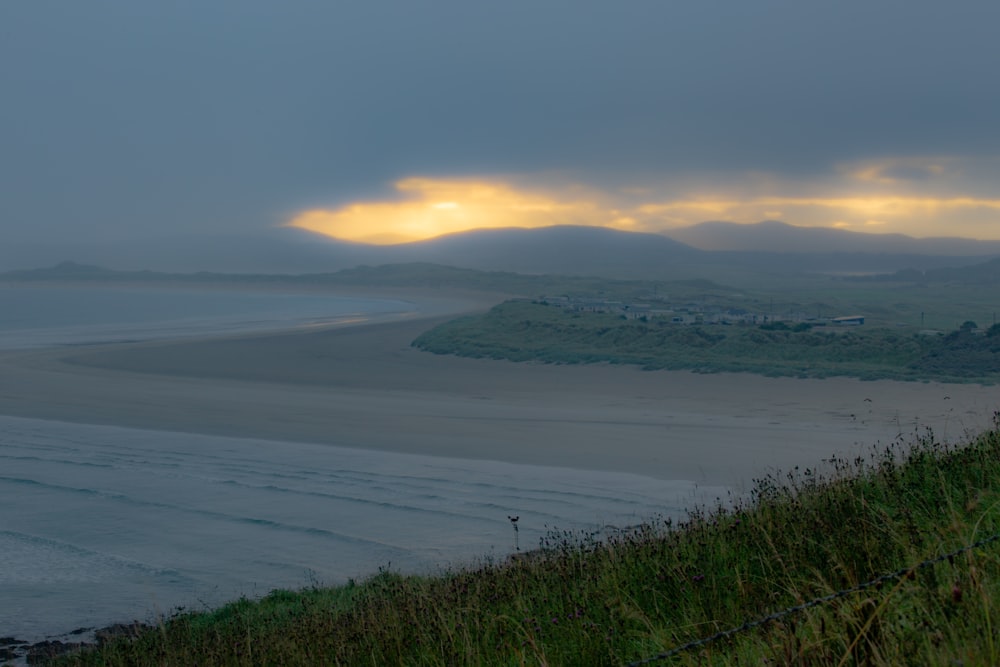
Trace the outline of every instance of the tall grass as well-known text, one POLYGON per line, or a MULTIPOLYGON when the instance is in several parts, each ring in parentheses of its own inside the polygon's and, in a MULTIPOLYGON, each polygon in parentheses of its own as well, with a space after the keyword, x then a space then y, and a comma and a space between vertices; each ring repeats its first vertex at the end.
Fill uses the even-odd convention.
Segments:
MULTIPOLYGON (((959 446, 939 442, 931 433, 876 448, 868 458, 830 459, 813 468, 757 478, 749 495, 692 512, 682 523, 660 518, 600 540, 571 533, 551 533, 535 550, 511 559, 422 578, 383 570, 363 583, 293 592, 276 591, 259 601, 240 600, 215 611, 177 615, 135 640, 121 640, 66 659, 62 665, 612 665, 643 659, 684 643, 911 566, 1000 531, 1000 431, 996 427, 959 446)), ((999 664, 1000 546, 990 544, 886 582, 675 656, 666 664, 943 665, 999 664)))

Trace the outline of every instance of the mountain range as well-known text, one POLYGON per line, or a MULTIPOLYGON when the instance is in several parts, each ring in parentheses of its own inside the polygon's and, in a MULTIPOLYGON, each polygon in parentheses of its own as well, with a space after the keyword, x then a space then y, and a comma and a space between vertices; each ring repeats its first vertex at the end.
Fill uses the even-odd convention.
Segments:
POLYGON ((826 227, 798 227, 780 221, 768 220, 753 224, 740 224, 729 222, 711 221, 663 232, 669 237, 702 250, 717 251, 801 253, 851 253, 942 256, 979 256, 1000 254, 1000 241, 986 241, 954 237, 915 238, 901 234, 866 233, 826 227))
POLYGON ((189 236, 113 243, 0 245, 0 271, 35 268, 70 261, 128 271, 143 270, 180 272, 295 273, 329 272, 365 265, 425 262, 479 270, 600 276, 614 278, 673 278, 689 276, 700 268, 724 268, 774 272, 889 273, 906 269, 921 271, 974 264, 1000 255, 1000 241, 980 241, 957 238, 919 239, 897 234, 866 234, 833 229, 802 228, 774 221, 748 225, 722 222, 707 222, 662 234, 634 233, 594 227, 559 226, 534 229, 509 228, 467 231, 409 244, 382 246, 342 242, 292 228, 238 236, 189 236))

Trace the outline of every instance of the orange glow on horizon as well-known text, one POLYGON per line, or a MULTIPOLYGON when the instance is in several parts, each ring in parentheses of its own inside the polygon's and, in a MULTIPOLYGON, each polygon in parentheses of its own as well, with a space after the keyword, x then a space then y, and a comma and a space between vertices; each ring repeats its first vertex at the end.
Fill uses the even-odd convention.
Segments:
MULTIPOLYGON (((795 194, 804 187, 777 183, 772 186, 787 193, 761 196, 716 195, 668 197, 657 201, 655 189, 641 188, 604 193, 579 187, 568 190, 526 189, 501 180, 409 178, 395 183, 399 198, 379 201, 356 202, 334 209, 312 209, 299 212, 286 225, 316 232, 341 240, 379 245, 412 242, 469 230, 510 227, 533 228, 561 225, 598 226, 630 231, 659 233, 709 220, 752 223, 775 218, 796 226, 817 226, 884 233, 896 232, 914 236, 965 236, 971 238, 1000 238, 1000 200, 966 196, 936 197, 886 193, 844 196, 809 196, 795 194)), ((929 174, 937 165, 922 165, 929 174)), ((875 179, 878 170, 864 173, 875 179)))
POLYGON ((300 212, 287 225, 349 241, 376 244, 388 244, 418 241, 447 234, 477 229, 512 227, 534 228, 568 224, 614 226, 612 217, 603 207, 587 199, 560 198, 556 195, 519 189, 505 183, 482 180, 440 180, 421 178, 400 180, 394 187, 405 196, 402 200, 354 203, 335 210, 315 209, 300 212))

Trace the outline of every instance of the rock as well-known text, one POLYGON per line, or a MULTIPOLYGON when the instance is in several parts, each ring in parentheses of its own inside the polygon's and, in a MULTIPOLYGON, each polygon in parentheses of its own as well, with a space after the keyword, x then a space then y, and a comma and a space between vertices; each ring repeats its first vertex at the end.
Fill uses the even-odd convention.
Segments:
MULTIPOLYGON (((12 637, 0 637, 0 663, 22 660, 28 665, 36 665, 43 664, 52 659, 69 653, 95 647, 95 644, 87 642, 67 642, 51 639, 32 644, 12 637)), ((153 627, 136 621, 128 624, 116 624, 95 630, 84 627, 74 630, 63 637, 84 635, 92 631, 98 647, 119 638, 133 639, 153 627)))
POLYGON ((0 661, 5 662, 18 660, 24 656, 30 642, 7 636, 9 637, 0 637, 0 661))
POLYGON ((26 657, 27 665, 42 664, 55 657, 83 648, 87 644, 79 643, 66 643, 56 640, 44 641, 33 644, 28 647, 26 657))

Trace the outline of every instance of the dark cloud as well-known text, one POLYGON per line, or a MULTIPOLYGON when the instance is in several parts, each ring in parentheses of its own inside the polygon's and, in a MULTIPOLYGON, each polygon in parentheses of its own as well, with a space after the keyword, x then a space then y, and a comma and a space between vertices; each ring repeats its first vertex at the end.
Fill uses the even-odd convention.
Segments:
POLYGON ((355 3, 250 1, 141 3, 125 0, 74 3, 37 1, 0 3, 0 181, 5 183, 0 212, 6 234, 116 236, 205 229, 236 230, 272 225, 294 209, 376 196, 401 176, 560 172, 597 185, 647 182, 688 171, 826 173, 837 163, 874 156, 995 155, 1000 151, 1000 89, 994 84, 1000 4, 990 3, 897 2, 817 5, 797 2, 659 2, 355 3))

